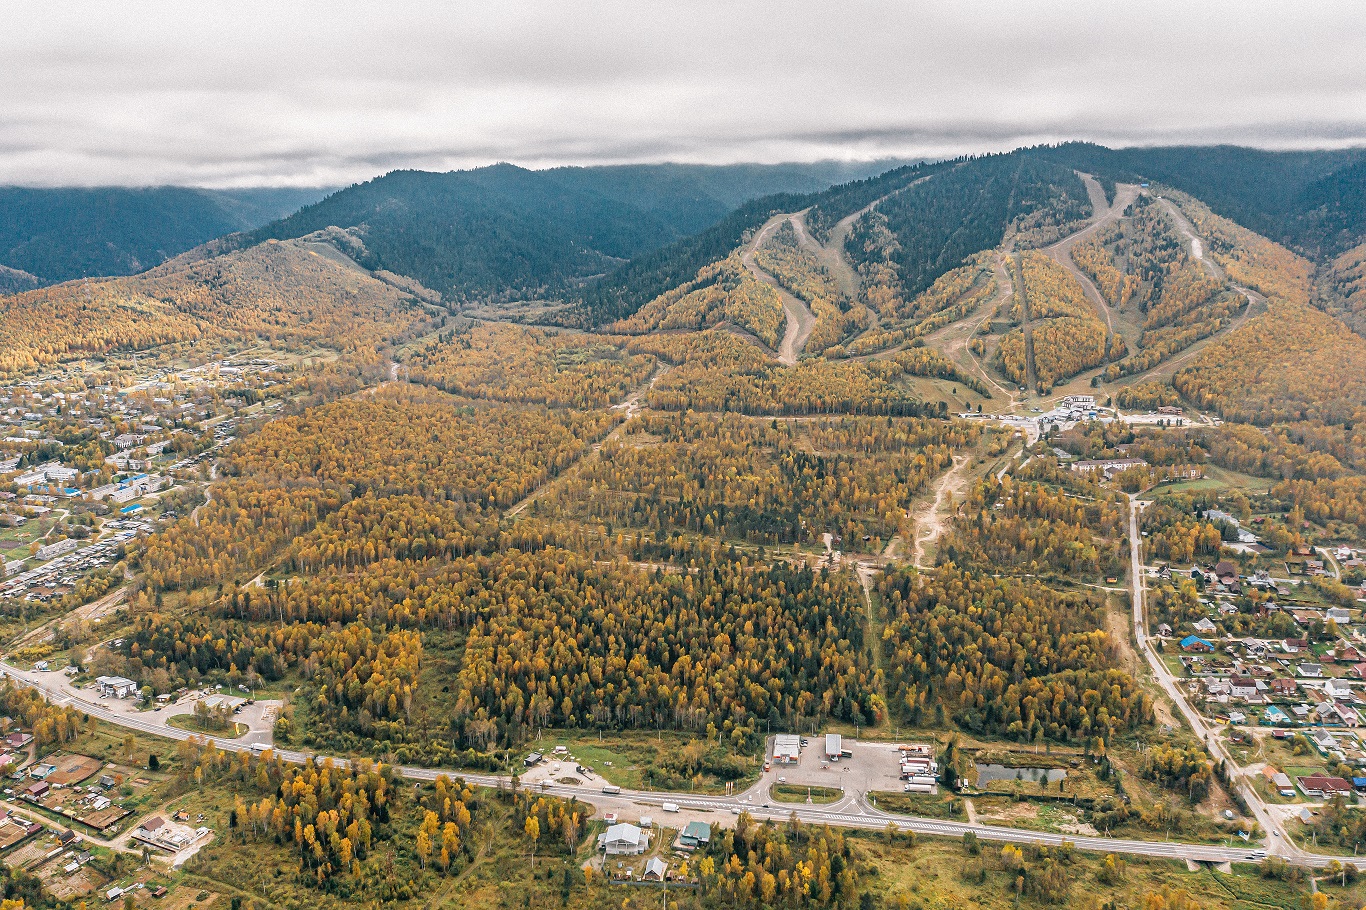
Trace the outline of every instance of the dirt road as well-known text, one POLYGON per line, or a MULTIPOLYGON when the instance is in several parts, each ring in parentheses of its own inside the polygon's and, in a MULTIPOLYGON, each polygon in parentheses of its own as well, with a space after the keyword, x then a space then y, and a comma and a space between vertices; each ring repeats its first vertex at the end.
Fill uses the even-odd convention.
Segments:
POLYGON ((742 262, 755 278, 769 285, 778 293, 786 315, 786 328, 778 349, 778 359, 787 366, 795 365, 815 325, 816 319, 806 304, 787 291, 775 278, 759 266, 754 258, 756 252, 781 225, 791 221, 794 216, 789 214, 781 214, 770 219, 754 237, 741 256, 742 262))
MULTIPOLYGON (((1257 291, 1240 285, 1230 284, 1231 288, 1245 297, 1248 302, 1240 315, 1227 326, 1211 335, 1192 344, 1173 358, 1155 365, 1149 370, 1125 378, 1123 384, 1127 385, 1166 377, 1171 375, 1216 340, 1242 327, 1253 316, 1266 310, 1266 298, 1257 291)), ((1226 280, 1226 274, 1220 266, 1205 254, 1204 245, 1191 223, 1171 200, 1159 196, 1159 202, 1189 245, 1191 256, 1199 262, 1210 277, 1222 282, 1226 280)))
POLYGON ((1180 233, 1185 237, 1190 246, 1190 253, 1192 257, 1200 262, 1210 276, 1215 279, 1221 281, 1225 280, 1225 274, 1223 269, 1211 259, 1204 255, 1203 242, 1196 232, 1192 224, 1174 203, 1168 198, 1159 196, 1158 201, 1171 219, 1180 233))
POLYGON ((966 470, 972 459, 965 455, 954 455, 953 465, 940 480, 933 499, 917 510, 914 517, 916 524, 912 564, 919 569, 925 567, 930 546, 936 543, 941 536, 952 514, 954 497, 965 490, 967 482, 966 470))
POLYGON ((192 511, 190 517, 195 526, 199 528, 199 512, 203 507, 211 502, 212 498, 212 484, 217 475, 216 468, 216 462, 211 461, 209 465, 209 474, 208 481, 205 486, 205 498, 204 502, 196 506, 192 511))
POLYGON ((1088 276, 1077 267, 1072 257, 1072 250, 1077 242, 1118 220, 1138 196, 1139 187, 1132 184, 1118 184, 1113 204, 1107 205, 1103 190, 1092 176, 1078 172, 1086 188, 1093 207, 1093 216, 1087 226, 1046 248, 1044 252, 1061 265, 1081 284, 1087 297, 1105 319, 1109 333, 1114 334, 1114 321, 1111 307, 1088 276))
MULTIPOLYGON (((1014 406, 1015 389, 1004 386, 993 377, 979 357, 971 350, 971 342, 983 325, 1009 301, 1014 293, 1013 283, 1004 264, 1004 253, 997 253, 993 273, 997 288, 996 296, 988 303, 980 306, 980 315, 972 321, 960 320, 951 323, 925 336, 926 345, 941 352, 944 356, 968 367, 1005 398, 1007 406, 1014 406)), ((964 294, 976 293, 975 285, 964 294)))
POLYGON ((827 271, 835 282, 839 292, 852 301, 858 298, 861 281, 844 251, 844 241, 853 222, 861 213, 856 213, 838 223, 832 231, 829 242, 823 245, 810 235, 806 225, 807 209, 793 215, 791 220, 800 246, 815 257, 827 271))
POLYGON ((612 406, 612 410, 624 410, 624 419, 601 441, 592 445, 580 458, 571 463, 536 487, 523 498, 504 513, 504 519, 511 519, 520 515, 532 504, 566 476, 586 458, 596 456, 607 441, 620 436, 641 407, 640 403, 645 395, 671 367, 660 364, 647 382, 636 389, 624 400, 612 406))

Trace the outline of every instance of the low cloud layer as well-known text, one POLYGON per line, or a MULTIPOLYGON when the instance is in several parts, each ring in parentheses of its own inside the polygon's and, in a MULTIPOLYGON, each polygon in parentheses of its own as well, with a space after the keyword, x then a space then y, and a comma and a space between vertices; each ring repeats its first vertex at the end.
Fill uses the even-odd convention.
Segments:
POLYGON ((36 4, 0 2, 0 183, 67 184, 323 185, 354 182, 399 167, 445 170, 507 160, 530 166, 672 160, 714 163, 958 154, 1075 138, 1115 145, 1228 142, 1283 149, 1366 145, 1366 17, 1355 2, 950 3, 904 2, 608 2, 183 4, 128 2, 36 4))

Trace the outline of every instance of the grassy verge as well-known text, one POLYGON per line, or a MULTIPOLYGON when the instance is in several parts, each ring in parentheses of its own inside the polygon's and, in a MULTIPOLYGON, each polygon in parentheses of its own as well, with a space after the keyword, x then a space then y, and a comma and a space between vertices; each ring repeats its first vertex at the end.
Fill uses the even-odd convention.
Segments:
POLYGON ((774 801, 789 803, 806 803, 809 797, 811 802, 817 804, 829 804, 837 801, 843 796, 843 790, 838 788, 815 786, 808 787, 790 784, 774 784, 770 790, 771 797, 774 801))
POLYGON ((964 798, 951 793, 931 794, 922 794, 891 791, 870 791, 868 795, 879 809, 890 812, 929 818, 962 820, 966 818, 964 798))

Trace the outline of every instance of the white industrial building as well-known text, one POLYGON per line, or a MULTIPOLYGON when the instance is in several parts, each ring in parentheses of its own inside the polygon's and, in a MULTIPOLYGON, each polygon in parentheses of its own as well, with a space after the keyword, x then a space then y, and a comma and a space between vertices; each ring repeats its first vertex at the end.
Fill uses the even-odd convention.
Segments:
POLYGON ((799 736, 794 734, 779 734, 774 737, 773 762, 781 764, 796 764, 799 759, 801 742, 799 736))
POLYGON ((605 833, 599 835, 597 843, 600 850, 609 855, 638 855, 644 853, 649 841, 649 835, 638 826, 627 823, 619 823, 609 827, 605 833))
POLYGON ((102 695, 123 698, 129 697, 137 692, 138 686, 136 682, 127 678, 115 676, 101 676, 96 678, 96 683, 102 695))

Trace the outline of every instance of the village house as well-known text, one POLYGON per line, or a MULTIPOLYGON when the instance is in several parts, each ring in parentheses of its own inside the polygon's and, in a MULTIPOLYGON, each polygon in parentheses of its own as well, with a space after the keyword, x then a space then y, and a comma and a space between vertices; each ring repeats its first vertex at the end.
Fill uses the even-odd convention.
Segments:
POLYGON ((1355 696, 1349 683, 1344 680, 1333 678, 1329 678, 1324 685, 1324 691, 1331 697, 1335 699, 1346 700, 1354 700, 1355 696))
POLYGON ((1297 781, 1302 792, 1309 797, 1326 799, 1335 796, 1351 794, 1352 784, 1344 778, 1319 774, 1298 777, 1297 781))
POLYGON ((1333 751, 1337 750, 1338 746, 1337 740, 1329 731, 1320 729, 1309 732, 1309 738, 1314 745, 1325 755, 1333 751))
POLYGON ((1271 680, 1270 685, 1271 690, 1276 696, 1283 697, 1291 697, 1298 691, 1298 684, 1295 679, 1286 677, 1278 677, 1271 680))
POLYGON ((1230 687, 1230 697, 1245 701, 1258 698, 1258 691, 1255 681, 1248 677, 1234 677, 1229 681, 1230 687))
POLYGON ((1295 796, 1294 785, 1286 774, 1268 764, 1263 767, 1262 773, 1273 790, 1280 796, 1286 798, 1291 798, 1295 796))
POLYGON ((710 823, 694 821, 688 823, 680 834, 676 846, 680 849, 688 851, 706 847, 710 843, 711 830, 710 823))

